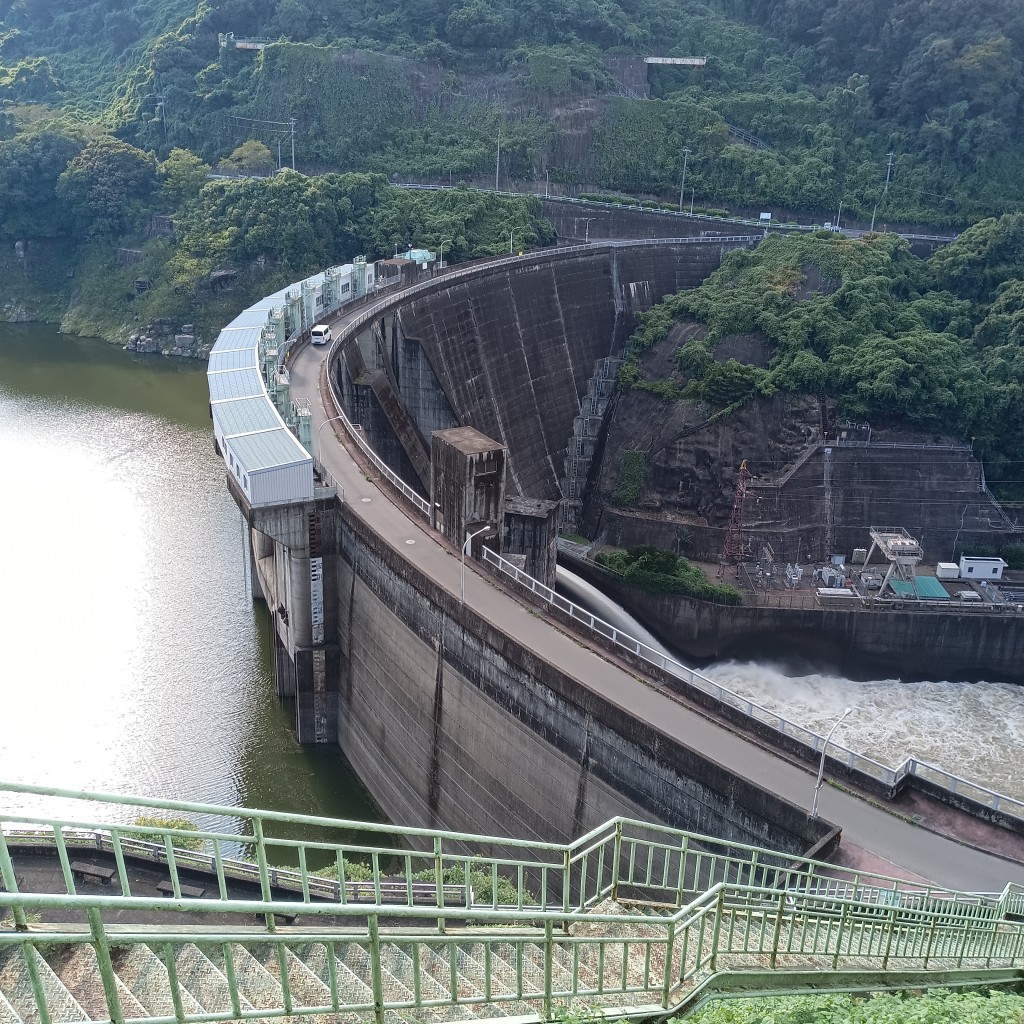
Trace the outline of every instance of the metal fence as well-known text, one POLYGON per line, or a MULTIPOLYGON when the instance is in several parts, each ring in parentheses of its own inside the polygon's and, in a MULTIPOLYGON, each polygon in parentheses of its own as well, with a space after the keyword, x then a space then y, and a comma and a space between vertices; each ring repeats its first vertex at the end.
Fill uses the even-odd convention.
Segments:
POLYGON ((0 982, 31 992, 40 1021, 78 1019, 52 1012, 60 991, 45 959, 83 953, 96 966, 109 1019, 164 1024, 350 1012, 370 1015, 384 1024, 387 1012, 461 1006, 507 1006, 551 1021, 559 1004, 596 1000, 637 1017, 685 1004, 710 978, 724 972, 755 969, 780 975, 805 969, 869 971, 884 988, 884 971, 915 970, 924 984, 966 984, 993 967, 1017 972, 1024 961, 1024 925, 1012 919, 1024 908, 1024 892, 1016 885, 990 897, 910 884, 620 817, 570 844, 550 844, 433 830, 411 829, 202 804, 3 784, 0 794, 105 806, 119 820, 141 809, 190 813, 212 824, 196 831, 150 823, 86 826, 83 822, 0 810, 5 827, 28 825, 55 846, 67 892, 18 892, 17 873, 22 832, 0 832, 0 918, 13 913, 17 929, 0 933, 0 982), (69 854, 90 827, 114 854, 119 893, 78 893, 69 854), (162 849, 174 888, 165 898, 133 893, 124 861, 137 855, 139 845, 162 849), (163 979, 165 1012, 126 1012, 121 1000, 133 1000, 118 971, 137 970, 141 959, 155 965, 163 979), (251 900, 227 894, 229 871, 218 850, 224 842, 244 842, 255 857, 261 893, 251 900), (272 837, 274 826, 390 832, 388 844, 380 847, 272 837), (213 898, 197 899, 176 874, 206 856, 176 844, 198 838, 214 851, 204 869, 218 882, 213 898), (326 888, 307 871, 303 855, 327 848, 341 873, 338 888, 326 888), (292 892, 281 892, 268 857, 287 848, 300 855, 292 892), (475 872, 507 878, 515 899, 482 898, 470 882, 475 872), (344 867, 370 864, 365 899, 353 900, 344 867), (421 862, 427 864, 429 901, 418 901, 421 862), (222 832, 211 823, 229 817, 242 824, 239 832, 222 832), (254 975, 263 964, 258 1005, 252 1005, 254 975), (394 877, 382 876, 385 861, 398 862, 394 877), (147 915, 141 929, 124 912, 147 915), (27 914, 44 917, 27 931, 27 914), (453 868, 467 884, 451 881, 453 868))

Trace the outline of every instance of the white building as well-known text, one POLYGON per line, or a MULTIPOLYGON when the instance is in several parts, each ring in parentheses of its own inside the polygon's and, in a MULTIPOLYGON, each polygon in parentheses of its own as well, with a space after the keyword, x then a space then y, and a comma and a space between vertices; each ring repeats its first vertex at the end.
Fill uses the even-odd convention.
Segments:
POLYGON ((1002 578, 1003 570, 1007 567, 1007 563, 1000 557, 976 556, 961 555, 960 564, 960 578, 974 580, 997 580, 1002 578))

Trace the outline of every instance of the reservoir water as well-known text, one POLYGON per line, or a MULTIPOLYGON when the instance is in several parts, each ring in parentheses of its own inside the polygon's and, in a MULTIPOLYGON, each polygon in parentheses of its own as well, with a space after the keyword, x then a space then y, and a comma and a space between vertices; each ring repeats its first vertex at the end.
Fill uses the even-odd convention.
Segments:
POLYGON ((274 692, 268 616, 262 602, 254 605, 247 590, 242 520, 225 487, 223 464, 213 451, 205 373, 200 363, 130 355, 101 342, 58 335, 51 327, 0 325, 0 535, 3 539, 0 627, 5 642, 0 684, 0 779, 372 820, 380 816, 337 748, 300 748, 291 727, 291 708, 280 703, 274 692))

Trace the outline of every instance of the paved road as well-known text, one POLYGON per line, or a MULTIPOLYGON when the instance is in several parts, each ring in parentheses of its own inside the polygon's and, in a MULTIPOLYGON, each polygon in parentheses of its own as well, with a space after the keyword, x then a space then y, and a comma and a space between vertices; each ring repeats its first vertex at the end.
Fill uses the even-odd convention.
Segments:
MULTIPOLYGON (((481 616, 583 685, 700 753, 799 806, 809 807, 814 781, 812 771, 790 763, 696 714, 651 683, 644 683, 605 658, 599 651, 587 650, 466 563, 466 599, 481 616)), ((292 398, 309 400, 321 461, 342 487, 350 509, 390 543, 404 557, 454 595, 459 593, 460 565, 457 553, 442 544, 424 521, 415 521, 372 481, 368 481, 348 450, 336 438, 340 423, 328 423, 318 387, 320 367, 328 352, 307 345, 291 365, 292 398)), ((844 792, 825 785, 821 792, 820 815, 842 826, 846 840, 940 885, 982 892, 1000 891, 1008 880, 1024 883, 1024 867, 930 833, 844 792)), ((335 335, 356 313, 350 313, 336 320, 335 335)))

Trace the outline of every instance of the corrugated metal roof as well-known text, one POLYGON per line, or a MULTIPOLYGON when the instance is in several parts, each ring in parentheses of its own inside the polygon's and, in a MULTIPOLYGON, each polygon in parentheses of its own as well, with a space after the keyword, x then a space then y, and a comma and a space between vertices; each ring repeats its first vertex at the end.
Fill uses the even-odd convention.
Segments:
POLYGON ((214 409, 214 415, 221 433, 229 438, 235 435, 270 429, 277 429, 281 427, 281 421, 267 397, 261 397, 242 399, 235 401, 217 403, 214 409))
POLYGON ((290 432, 284 426, 276 430, 232 438, 229 443, 236 460, 242 465, 244 471, 250 473, 271 468, 299 463, 310 460, 310 456, 290 432))
POLYGON ((223 328, 223 331, 230 331, 254 327, 262 327, 266 322, 267 317, 266 310, 250 307, 239 314, 223 328))
POLYGON ((255 346, 251 346, 247 348, 222 351, 215 350, 211 352, 208 368, 208 375, 212 375, 222 371, 241 369, 250 367, 254 368, 258 366, 255 346))
POLYGON ((225 399, 247 398, 255 394, 265 393, 265 389, 260 372, 254 368, 241 370, 215 373, 208 375, 208 383, 212 403, 225 399))

